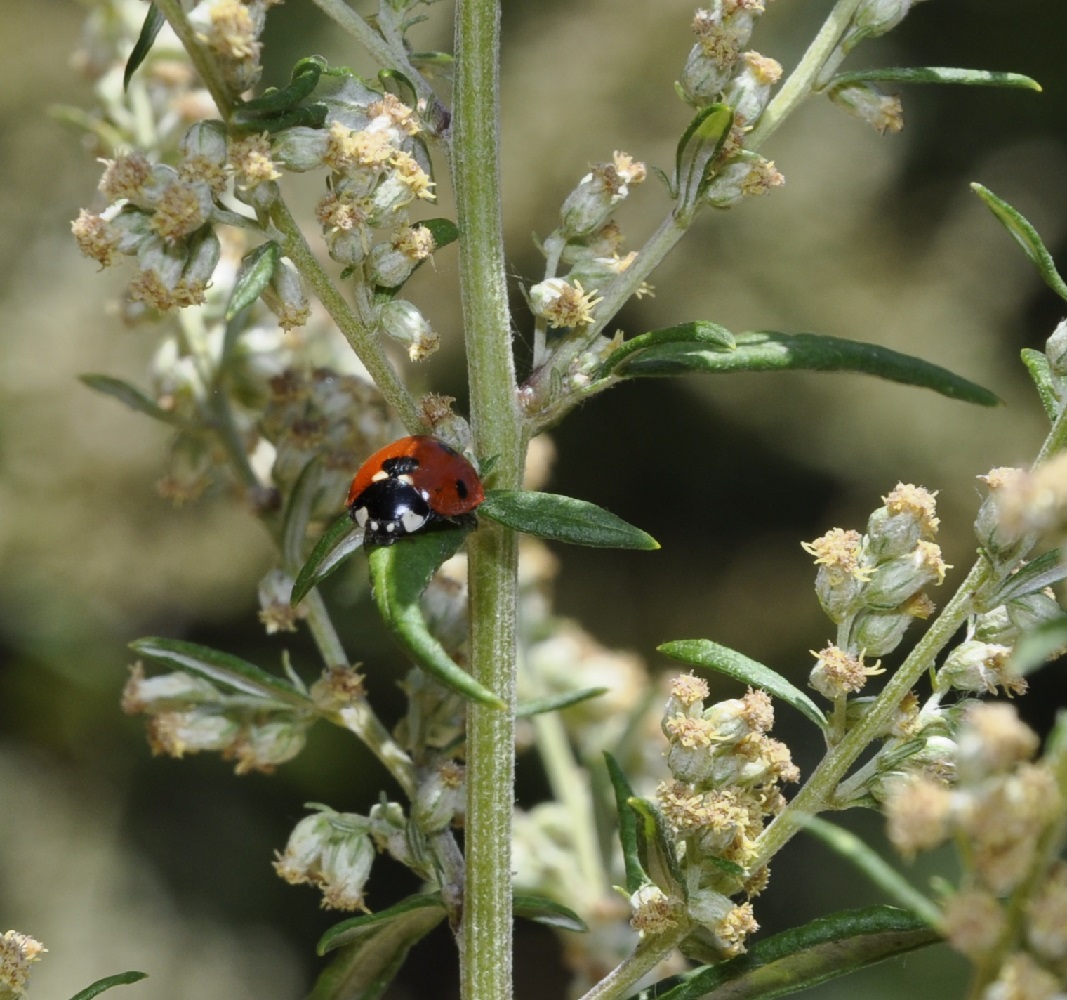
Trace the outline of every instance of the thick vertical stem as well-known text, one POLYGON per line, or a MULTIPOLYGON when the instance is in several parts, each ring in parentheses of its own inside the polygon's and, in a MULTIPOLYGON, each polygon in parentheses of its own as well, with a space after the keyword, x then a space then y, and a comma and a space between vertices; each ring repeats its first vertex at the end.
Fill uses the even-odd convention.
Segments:
MULTIPOLYGON (((521 416, 517 406, 504 266, 499 179, 499 12, 497 0, 458 0, 456 19, 453 144, 453 168, 459 230, 460 271, 475 446, 479 457, 498 456, 494 481, 501 487, 517 487, 521 482, 523 442, 521 416)), ((462 996, 468 1000, 504 1000, 512 994, 510 853, 514 771, 514 675, 516 656, 517 541, 513 532, 484 522, 470 540, 471 670, 475 677, 506 701, 510 709, 501 712, 470 703, 467 742, 468 800, 465 833, 467 863, 461 943, 462 996)))

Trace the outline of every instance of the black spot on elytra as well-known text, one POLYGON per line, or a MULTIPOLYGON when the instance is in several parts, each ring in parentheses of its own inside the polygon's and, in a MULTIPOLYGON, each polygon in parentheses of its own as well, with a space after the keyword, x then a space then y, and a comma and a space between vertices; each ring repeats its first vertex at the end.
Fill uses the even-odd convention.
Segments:
POLYGON ((461 480, 456 480, 456 490, 458 495, 461 500, 465 500, 468 496, 468 489, 465 483, 461 480))

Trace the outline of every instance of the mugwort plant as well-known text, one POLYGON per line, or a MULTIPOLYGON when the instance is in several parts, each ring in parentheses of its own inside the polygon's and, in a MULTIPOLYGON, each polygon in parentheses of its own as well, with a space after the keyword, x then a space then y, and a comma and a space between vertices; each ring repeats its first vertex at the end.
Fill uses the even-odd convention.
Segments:
MULTIPOLYGON (((285 86, 261 88, 265 25, 277 0, 92 0, 81 58, 96 104, 79 119, 104 164, 96 202, 72 223, 78 247, 101 267, 127 268, 122 317, 155 337, 154 359, 139 385, 92 373, 84 383, 172 429, 161 494, 186 504, 220 481, 273 538, 277 563, 259 584, 260 618, 268 633, 308 632, 320 659, 271 669, 175 637, 140 637, 122 707, 145 718, 152 751, 175 756, 217 750, 241 773, 270 771, 299 755, 312 725, 337 726, 371 749, 401 793, 358 814, 310 805, 274 861, 283 880, 315 887, 327 908, 350 912, 319 943, 332 958, 313 989, 314 1000, 381 997, 412 946, 442 922, 454 933, 466 1000, 502 1000, 512 994, 512 917, 542 921, 560 934, 573 995, 592 1000, 781 995, 942 940, 973 962, 972 998, 1054 998, 1067 994, 1067 722, 1042 741, 998 695, 1023 695, 1029 674, 1067 644, 1067 622, 1050 587, 1067 575, 1057 544, 1067 522, 1067 323, 1024 359, 1052 428, 1032 467, 988 470, 975 523, 977 560, 961 577, 941 556, 935 492, 892 482, 865 525, 834 527, 806 542, 829 638, 812 656, 807 692, 773 669, 708 638, 667 641, 660 650, 682 667, 661 690, 637 657, 612 652, 551 608, 555 563, 544 543, 656 549, 649 534, 587 501, 540 491, 541 437, 592 396, 640 377, 826 369, 886 378, 985 406, 993 393, 937 366, 874 345, 805 333, 730 330, 709 318, 642 332, 616 329, 617 315, 689 229, 783 187, 783 172, 762 153, 776 129, 811 100, 825 98, 881 133, 902 128, 901 85, 944 83, 1040 89, 1019 74, 947 68, 850 69, 852 51, 897 27, 914 0, 838 0, 792 71, 752 48, 766 0, 710 0, 692 15, 690 54, 676 69, 676 95, 689 116, 671 165, 652 168, 631 152, 609 151, 561 197, 558 219, 541 221, 537 244, 545 269, 524 285, 526 311, 511 315, 502 242, 498 2, 457 0, 452 53, 414 51, 408 29, 440 11, 427 0, 384 0, 370 17, 337 0, 313 1, 381 70, 369 79, 312 54, 296 61, 285 86), (838 912, 765 939, 754 938, 774 856, 801 830, 820 837, 879 885, 885 905, 838 912), (378 714, 319 585, 352 558, 368 560, 373 603, 410 662, 399 721, 378 714), (463 316, 469 412, 441 393, 415 394, 411 372, 434 355, 442 336, 404 291, 410 276, 454 243, 463 316), (949 842, 960 856, 957 881, 918 888, 825 814, 858 807, 882 812, 890 841, 906 859, 949 842), (649 239, 631 248, 616 216, 620 205, 654 183, 668 191, 671 206, 649 239), (382 853, 413 871, 424 888, 392 907, 373 910, 373 874, 382 853), (781 707, 802 713, 822 758, 803 774, 773 728, 781 707), (515 752, 538 753, 552 797, 524 812, 514 807, 515 752), (708 672, 740 680, 744 693, 716 701, 708 672), (290 192, 297 181, 316 190, 313 211, 299 213, 290 192), (440 190, 451 185, 456 217, 433 214, 440 190), (533 350, 517 362, 512 329, 528 330, 533 350)), ((1031 224, 989 190, 974 190, 1065 300, 1067 288, 1031 224)), ((0 996, 20 996, 41 944, 13 931, 3 937, 0 996)))

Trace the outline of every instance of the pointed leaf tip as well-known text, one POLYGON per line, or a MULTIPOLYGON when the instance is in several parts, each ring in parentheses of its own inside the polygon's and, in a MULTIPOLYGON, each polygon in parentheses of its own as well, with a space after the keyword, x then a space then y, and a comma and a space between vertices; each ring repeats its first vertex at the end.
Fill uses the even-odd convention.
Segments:
POLYGON ((1042 278, 1056 294, 1067 301, 1067 286, 1057 270, 1053 259, 1035 228, 1022 214, 987 188, 978 183, 972 183, 971 188, 986 205, 1018 243, 1037 268, 1042 278))
POLYGON ((127 971, 102 978, 98 980, 81 990, 70 999, 73 1000, 91 1000, 103 992, 116 986, 133 984, 147 978, 147 974, 139 971, 127 971))
POLYGON ((150 4, 138 37, 125 67, 123 77, 123 91, 127 90, 134 74, 147 57, 160 30, 166 22, 163 15, 154 4, 150 4))
POLYGON ((997 406, 1001 402, 994 393, 938 365, 878 345, 809 333, 789 334, 777 331, 761 330, 740 333, 735 336, 735 349, 727 350, 687 342, 670 342, 652 346, 628 359, 613 374, 625 376, 667 376, 687 373, 724 374, 742 371, 761 372, 799 370, 866 374, 907 385, 931 389, 948 397, 988 406, 997 406))
POLYGON ((489 490, 479 510, 479 514, 513 529, 545 539, 593 547, 629 549, 651 551, 660 547, 658 542, 645 532, 595 504, 570 497, 533 491, 489 490))
POLYGON ((431 632, 421 610, 420 598, 438 567, 459 550, 467 531, 453 528, 445 531, 411 536, 393 545, 375 548, 368 555, 372 584, 372 595, 383 619, 396 640, 420 668, 464 697, 489 707, 501 710, 507 707, 503 701, 455 662, 441 643, 431 632))
POLYGON ((363 529, 357 529, 346 510, 332 522, 315 545, 294 580, 290 602, 294 607, 302 601, 310 591, 335 570, 350 556, 363 545, 363 529))

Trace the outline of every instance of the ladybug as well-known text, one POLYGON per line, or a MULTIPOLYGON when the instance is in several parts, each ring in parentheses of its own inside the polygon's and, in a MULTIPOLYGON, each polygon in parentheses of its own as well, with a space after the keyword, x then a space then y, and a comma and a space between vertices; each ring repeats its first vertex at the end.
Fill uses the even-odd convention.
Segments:
POLYGON ((473 522, 472 512, 484 499, 484 490, 477 472, 464 456, 438 439, 428 435, 414 435, 391 443, 368 458, 353 479, 347 501, 349 515, 364 532, 365 544, 389 545, 401 538, 425 531, 444 527, 468 525, 473 522))

